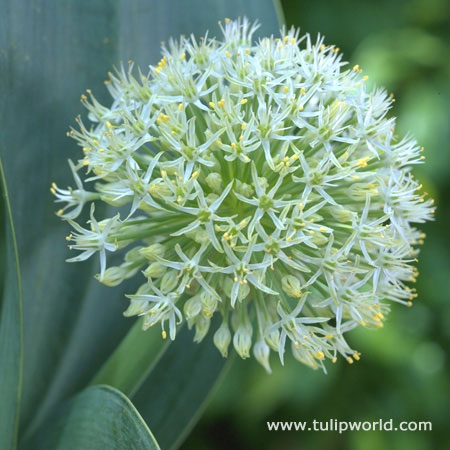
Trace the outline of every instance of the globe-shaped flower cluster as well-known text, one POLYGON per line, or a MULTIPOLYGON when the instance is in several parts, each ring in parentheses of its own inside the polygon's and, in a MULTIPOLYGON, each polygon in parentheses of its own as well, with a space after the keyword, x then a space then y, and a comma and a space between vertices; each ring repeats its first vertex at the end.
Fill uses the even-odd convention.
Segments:
POLYGON ((222 23, 223 40, 183 38, 162 48, 163 58, 146 74, 133 75, 133 65, 117 70, 105 83, 114 100, 109 108, 100 104, 89 91, 81 98, 92 124, 87 128, 78 117, 79 129, 67 133, 78 141, 85 156, 76 164, 70 163, 77 187, 62 190, 53 183, 51 191, 65 206, 56 213, 71 224, 74 230, 67 238, 70 249, 82 251, 68 261, 82 261, 99 252, 100 266, 99 281, 112 287, 136 275, 144 282, 132 296, 125 316, 144 315, 143 328, 161 323, 163 338, 174 338, 182 320, 195 329, 195 341, 203 340, 215 314, 222 320, 214 333, 214 343, 225 357, 231 343, 243 359, 252 354, 270 372, 269 353, 273 349, 282 359, 288 342, 295 358, 315 369, 342 355, 350 364, 361 355, 345 342, 344 333, 358 326, 373 328, 382 327, 391 301, 409 305, 416 294, 406 283, 416 278, 414 243, 421 243, 423 236, 412 224, 432 218, 432 200, 425 200, 410 169, 424 159, 415 140, 395 136, 395 119, 387 116, 393 100, 383 89, 369 90, 358 66, 347 68, 337 49, 307 35, 300 38, 298 30, 282 31, 281 37, 251 41, 257 26, 244 19, 222 23), (116 214, 99 221, 94 216, 94 202, 103 202, 117 209, 116 214), (91 203, 89 227, 84 228, 74 221, 86 203, 91 203), (123 264, 106 268, 106 253, 123 250, 123 264), (79 176, 85 172, 89 190, 79 176))

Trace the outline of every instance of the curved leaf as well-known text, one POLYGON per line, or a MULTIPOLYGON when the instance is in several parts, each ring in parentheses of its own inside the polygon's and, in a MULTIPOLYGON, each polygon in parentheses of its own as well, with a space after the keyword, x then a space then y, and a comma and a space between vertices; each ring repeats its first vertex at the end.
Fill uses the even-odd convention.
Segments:
POLYGON ((128 398, 119 391, 107 386, 97 386, 86 389, 69 401, 58 411, 58 415, 51 418, 40 430, 33 439, 34 440, 24 447, 35 450, 129 450, 159 450, 159 446, 144 421, 128 398))
POLYGON ((0 397, 0 448, 5 450, 16 449, 22 374, 22 308, 21 287, 19 263, 14 228, 8 196, 6 181, 2 163, 0 158, 0 188, 1 192, 0 217, 0 238, 2 265, 2 277, 0 287, 2 294, 0 298, 0 397))

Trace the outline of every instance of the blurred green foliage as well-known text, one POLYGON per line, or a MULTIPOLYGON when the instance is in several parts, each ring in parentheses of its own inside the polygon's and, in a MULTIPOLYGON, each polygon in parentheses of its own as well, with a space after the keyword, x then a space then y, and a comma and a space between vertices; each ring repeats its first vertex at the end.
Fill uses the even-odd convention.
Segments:
POLYGON ((450 316, 449 258, 450 192, 449 80, 448 2, 444 0, 384 0, 363 2, 355 0, 319 2, 283 0, 283 6, 287 24, 301 27, 301 31, 316 36, 319 32, 326 37, 325 43, 339 46, 346 60, 361 66, 371 82, 384 87, 395 94, 396 101, 392 114, 398 117, 398 133, 412 132, 425 148, 426 164, 414 171, 437 204, 436 221, 420 227, 427 235, 420 257, 417 288, 419 296, 412 309, 394 304, 385 329, 375 331, 357 330, 349 334, 349 340, 362 354, 362 360, 352 366, 342 362, 329 368, 328 375, 314 371, 289 359, 284 368, 273 358, 273 374, 269 377, 252 359, 244 361, 237 358, 210 402, 202 420, 182 448, 192 450, 215 449, 284 449, 350 450, 395 449, 422 450, 445 448, 450 441, 449 424, 450 375, 449 370, 450 316), (381 419, 399 421, 432 421, 432 432, 348 432, 341 435, 333 432, 268 432, 266 420, 309 421, 326 420, 331 419, 369 421, 381 419))

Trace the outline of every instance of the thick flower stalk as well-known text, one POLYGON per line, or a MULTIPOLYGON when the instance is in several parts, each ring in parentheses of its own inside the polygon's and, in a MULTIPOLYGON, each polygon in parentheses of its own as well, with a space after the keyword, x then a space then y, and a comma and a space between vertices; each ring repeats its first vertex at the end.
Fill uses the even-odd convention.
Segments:
POLYGON ((178 324, 185 320, 195 331, 195 341, 203 340, 215 314, 222 319, 214 334, 214 343, 225 357, 231 343, 243 359, 252 354, 270 372, 269 353, 274 350, 282 360, 288 343, 295 358, 313 368, 324 367, 325 358, 335 362, 339 354, 351 363, 361 355, 347 344, 343 334, 356 327, 381 328, 392 301, 410 306, 416 294, 406 283, 416 280, 414 244, 422 243, 423 235, 412 225, 432 218, 432 200, 425 200, 410 167, 422 162, 421 149, 412 137, 400 138, 395 134, 395 119, 387 116, 393 100, 383 89, 369 90, 358 66, 347 68, 336 48, 294 30, 253 43, 252 35, 257 27, 246 20, 226 21, 222 26, 224 40, 183 38, 162 48, 163 58, 145 75, 133 76, 133 64, 114 73, 105 83, 113 99, 111 107, 101 105, 89 91, 81 98, 92 124, 88 127, 78 118, 79 129, 68 132, 81 145, 84 156, 76 164, 70 163, 77 188, 60 189, 53 183, 51 191, 65 206, 56 213, 75 229, 68 237, 70 249, 82 251, 68 261, 82 261, 99 252, 100 264, 99 281, 112 287, 133 276, 143 278, 124 315, 144 315, 143 328, 161 324, 163 338, 175 339, 178 324), (95 216, 94 203, 110 204, 117 211, 99 222, 95 216), (86 203, 92 204, 87 229, 74 221, 86 203), (123 264, 106 268, 107 252, 123 251, 123 264), (83 184, 80 174, 87 174, 83 184))

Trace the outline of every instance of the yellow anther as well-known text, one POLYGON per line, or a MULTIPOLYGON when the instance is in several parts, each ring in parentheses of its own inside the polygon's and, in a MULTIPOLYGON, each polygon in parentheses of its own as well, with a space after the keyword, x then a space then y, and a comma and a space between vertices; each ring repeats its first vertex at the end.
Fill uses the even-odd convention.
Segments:
POLYGON ((217 103, 219 107, 224 107, 225 105, 225 101, 223 98, 217 103))
POLYGON ((231 146, 234 150, 236 147, 236 143, 232 142, 234 143, 231 143, 231 146))
POLYGON ((320 50, 322 51, 325 50, 326 47, 325 44, 323 44, 320 46, 320 50))
POLYGON ((231 57, 231 55, 229 51, 225 51, 225 55, 227 58, 231 57))
POLYGON ((98 141, 95 139, 92 141, 94 146, 98 146, 98 141))
POLYGON ((247 103, 248 101, 249 100, 245 98, 243 99, 239 102, 243 105, 247 103))
POLYGON ((88 166, 89 165, 89 161, 88 160, 84 160, 83 162, 83 166, 88 166))
POLYGON ((56 191, 54 187, 50 187, 50 190, 51 194, 55 195, 56 193, 56 191))
POLYGON ((335 53, 338 53, 340 49, 339 47, 335 47, 335 49, 334 47, 332 51, 335 53))
POLYGON ((246 124, 245 122, 241 124, 241 130, 245 130, 247 125, 246 124))
POLYGON ((105 124, 108 129, 111 129, 112 128, 112 124, 108 121, 106 121, 105 124))
POLYGON ((303 210, 304 206, 302 202, 301 201, 298 205, 298 208, 301 212, 303 210))
POLYGON ((167 176, 167 171, 165 170, 161 170, 161 175, 163 178, 167 176))
POLYGON ((309 234, 313 235, 314 234, 316 233, 312 230, 309 230, 309 234))
POLYGON ((322 351, 318 351, 316 354, 316 358, 319 359, 323 359, 325 356, 323 352, 322 351))
POLYGON ((247 162, 251 161, 250 160, 250 159, 246 154, 244 157, 244 161, 247 162))
POLYGON ((302 105, 300 105, 298 109, 300 110, 298 111, 303 111, 304 110, 304 106, 302 105))
POLYGON ((106 150, 103 148, 101 148, 97 150, 101 153, 102 153, 106 150))
POLYGON ((363 167, 361 168, 367 167, 367 163, 370 159, 371 158, 367 156, 367 157, 362 158, 358 161, 356 165, 359 167, 363 167))
POLYGON ((63 213, 64 212, 63 209, 59 209, 56 214, 59 216, 61 216, 63 213))
POLYGON ((247 55, 251 53, 251 51, 248 47, 245 51, 245 52, 247 55))
POLYGON ((230 23, 231 21, 231 19, 230 18, 226 18, 224 19, 225 23, 230 23))
POLYGON ((183 110, 184 106, 183 102, 182 104, 181 102, 178 106, 178 110, 181 110, 179 111, 183 110))
POLYGON ((360 353, 356 352, 353 354, 353 358, 357 361, 360 360, 360 353))
POLYGON ((306 91, 306 90, 303 86, 300 90, 301 95, 305 95, 306 91))
POLYGON ((360 69, 358 64, 357 64, 353 66, 353 70, 357 72, 359 72, 360 69))
POLYGON ((194 171, 192 174, 192 178, 197 178, 199 174, 199 172, 198 171, 194 171))
POLYGON ((290 44, 295 44, 296 42, 295 38, 291 38, 290 40, 290 44))
POLYGON ((349 364, 352 364, 354 362, 352 357, 348 356, 346 359, 349 364))
POLYGON ((221 227, 220 226, 216 224, 215 226, 215 230, 216 232, 220 232, 221 231, 221 227))
POLYGON ((292 161, 295 161, 300 157, 296 154, 295 154, 291 157, 292 161))
POLYGON ((180 60, 184 60, 186 57, 186 53, 183 52, 180 56, 180 60))
POLYGON ((286 242, 291 242, 292 241, 292 237, 290 236, 289 235, 286 239, 286 242))
POLYGON ((65 237, 66 241, 70 241, 72 238, 72 233, 69 234, 69 235, 65 237))
POLYGON ((337 362, 337 358, 335 357, 333 357, 331 361, 333 362, 331 363, 336 363, 337 362))
POLYGON ((326 339, 332 339, 333 337, 333 335, 332 334, 328 334, 324 337, 326 337, 326 339))
POLYGON ((367 81, 369 79, 368 75, 364 75, 366 76, 363 76, 363 81, 367 81))
POLYGON ((237 283, 239 281, 237 277, 234 277, 234 282, 237 283))
POLYGON ((161 333, 162 337, 162 339, 166 339, 167 338, 167 334, 165 330, 164 329, 161 333))
POLYGON ((318 229, 322 232, 326 232, 329 230, 327 228, 322 226, 323 227, 321 227, 318 229))
POLYGON ((359 82, 358 82, 354 84, 356 85, 354 86, 359 87, 361 83, 359 82))
POLYGON ((215 103, 211 101, 210 103, 209 101, 208 105, 210 106, 210 108, 214 109, 216 105, 215 104, 215 103))
POLYGON ((383 322, 378 322, 374 325, 378 328, 383 328, 384 326, 383 322))
POLYGON ((81 101, 86 101, 87 100, 87 96, 84 94, 82 94, 81 97, 81 101))
POLYGON ((222 145, 222 141, 221 140, 217 140, 216 143, 216 145, 221 146, 222 145))
POLYGON ((240 223, 241 228, 242 227, 245 227, 246 226, 248 222, 246 220, 242 220, 240 223))
POLYGON ((72 250, 73 248, 73 246, 68 246, 69 250, 72 250))
POLYGON ((283 89, 284 93, 288 93, 289 91, 289 87, 287 86, 286 85, 283 89))
POLYGON ((239 140, 240 142, 244 140, 244 136, 242 135, 240 135, 239 140))
POLYGON ((407 304, 408 307, 412 307, 413 304, 412 301, 408 301, 407 304))

